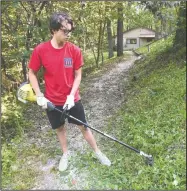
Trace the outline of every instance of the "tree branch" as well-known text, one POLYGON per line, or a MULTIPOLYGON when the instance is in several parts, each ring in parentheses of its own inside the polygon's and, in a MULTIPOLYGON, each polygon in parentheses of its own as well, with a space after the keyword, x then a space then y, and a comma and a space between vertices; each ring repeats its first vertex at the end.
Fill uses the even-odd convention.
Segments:
POLYGON ((3 5, 1 8, 1 15, 5 10, 6 12, 6 10, 10 5, 11 4, 7 4, 4 8, 5 9, 2 9, 3 5))

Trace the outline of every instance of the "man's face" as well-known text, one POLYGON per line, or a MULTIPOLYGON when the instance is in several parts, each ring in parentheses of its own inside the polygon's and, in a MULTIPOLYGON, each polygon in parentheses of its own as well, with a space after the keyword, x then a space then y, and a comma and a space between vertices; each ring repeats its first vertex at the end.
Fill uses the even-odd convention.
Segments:
POLYGON ((72 28, 71 24, 66 21, 64 21, 61 23, 61 27, 58 31, 54 31, 54 36, 58 42, 65 42, 70 36, 70 35, 72 28))

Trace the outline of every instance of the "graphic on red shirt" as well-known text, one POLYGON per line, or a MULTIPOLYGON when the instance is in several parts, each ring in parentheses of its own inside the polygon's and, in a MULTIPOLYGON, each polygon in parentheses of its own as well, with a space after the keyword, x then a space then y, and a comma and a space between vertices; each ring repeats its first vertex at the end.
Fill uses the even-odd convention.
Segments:
MULTIPOLYGON (((80 48, 79 48, 75 45, 69 42, 66 42, 62 49, 56 49, 52 46, 50 41, 47 41, 36 46, 32 53, 28 67, 35 71, 38 71, 42 66, 44 69, 45 91, 45 97, 50 100, 53 104, 58 105, 63 105, 65 102, 67 97, 70 93, 73 85, 74 79, 74 72, 83 66, 83 57, 80 48)), ((76 102, 81 99, 80 98, 79 91, 78 89, 75 95, 75 102, 76 102)))
POLYGON ((70 58, 64 58, 64 66, 65 68, 69 68, 73 67, 72 59, 70 58))

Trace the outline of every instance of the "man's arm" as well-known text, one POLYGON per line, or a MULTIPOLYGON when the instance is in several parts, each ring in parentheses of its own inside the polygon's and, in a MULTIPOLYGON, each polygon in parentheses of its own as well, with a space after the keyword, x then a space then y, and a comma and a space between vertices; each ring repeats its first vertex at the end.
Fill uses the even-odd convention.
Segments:
POLYGON ((72 89, 70 93, 70 95, 76 96, 75 95, 75 94, 78 89, 79 88, 82 76, 82 68, 81 67, 77 70, 75 70, 75 78, 73 84, 72 89))
POLYGON ((63 107, 63 109, 67 107, 68 107, 68 110, 72 108, 75 104, 74 102, 74 98, 75 94, 79 87, 81 81, 82 73, 82 68, 77 69, 79 70, 75 70, 75 77, 72 88, 70 93, 67 97, 66 101, 63 107))
POLYGON ((28 75, 29 79, 29 80, 34 91, 36 95, 36 96, 40 96, 42 94, 40 90, 38 81, 37 76, 37 72, 33 71, 35 70, 29 69, 28 75))
POLYGON ((37 104, 43 108, 43 109, 47 109, 48 107, 48 102, 50 102, 49 100, 45 98, 43 94, 40 90, 40 88, 38 82, 37 76, 37 72, 33 71, 35 70, 29 69, 29 78, 31 85, 34 90, 35 93, 37 97, 37 104))

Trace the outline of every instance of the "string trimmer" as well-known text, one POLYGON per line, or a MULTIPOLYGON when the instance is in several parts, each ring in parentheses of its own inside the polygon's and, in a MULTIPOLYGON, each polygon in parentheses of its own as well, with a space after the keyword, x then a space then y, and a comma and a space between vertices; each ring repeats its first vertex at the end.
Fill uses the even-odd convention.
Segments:
MULTIPOLYGON (((146 160, 145 161, 147 165, 153 166, 154 161, 152 155, 149 155, 125 143, 99 130, 92 127, 76 118, 72 116, 68 113, 67 108, 66 108, 62 111, 57 108, 53 103, 49 102, 47 104, 47 109, 51 111, 51 110, 55 110, 61 113, 61 117, 66 118, 70 118, 93 130, 102 135, 124 146, 128 148, 129 149, 134 151, 142 156, 144 156, 146 160)), ((18 87, 17 96, 18 100, 19 100, 24 103, 25 103, 29 102, 27 101, 36 102, 36 96, 33 91, 31 86, 28 82, 24 82, 26 83, 21 84, 19 88, 18 87)))

